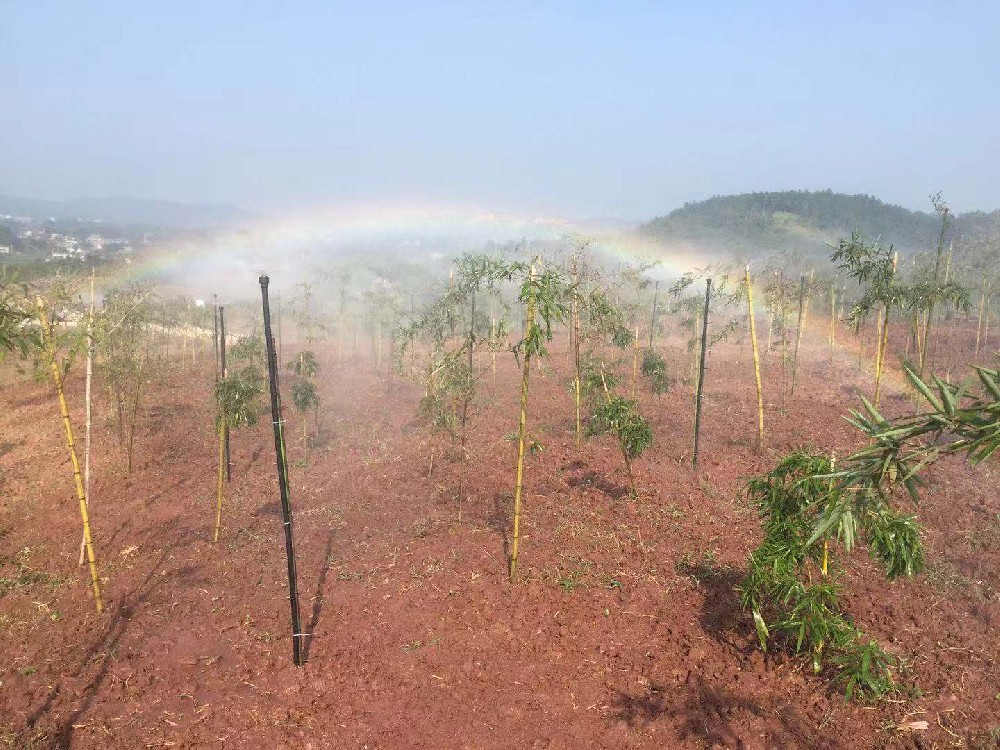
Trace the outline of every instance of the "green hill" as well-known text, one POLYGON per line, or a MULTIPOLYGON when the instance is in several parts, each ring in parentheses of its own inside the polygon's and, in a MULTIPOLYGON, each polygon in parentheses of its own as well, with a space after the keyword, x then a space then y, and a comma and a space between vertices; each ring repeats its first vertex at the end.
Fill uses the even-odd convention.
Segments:
MULTIPOLYGON (((905 254, 929 250, 935 245, 940 227, 937 215, 932 212, 912 211, 867 195, 847 195, 828 191, 819 192, 803 191, 759 192, 730 196, 719 196, 703 201, 689 203, 640 227, 638 232, 665 245, 684 245, 709 253, 734 257, 752 257, 787 252, 808 257, 829 255, 829 245, 857 230, 871 238, 880 236, 885 244, 893 244, 905 254)), ((975 212, 955 216, 949 232, 949 237, 997 234, 1000 229, 1000 210, 991 213, 975 212)))

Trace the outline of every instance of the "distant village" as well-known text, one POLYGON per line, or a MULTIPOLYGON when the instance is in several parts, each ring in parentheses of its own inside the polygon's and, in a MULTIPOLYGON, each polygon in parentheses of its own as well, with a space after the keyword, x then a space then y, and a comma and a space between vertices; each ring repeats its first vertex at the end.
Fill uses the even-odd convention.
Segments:
POLYGON ((123 230, 95 220, 60 220, 52 218, 42 219, 0 213, 0 264, 18 265, 41 262, 48 263, 74 261, 89 263, 119 260, 130 264, 133 249, 150 246, 154 241, 154 234, 144 229, 123 230))

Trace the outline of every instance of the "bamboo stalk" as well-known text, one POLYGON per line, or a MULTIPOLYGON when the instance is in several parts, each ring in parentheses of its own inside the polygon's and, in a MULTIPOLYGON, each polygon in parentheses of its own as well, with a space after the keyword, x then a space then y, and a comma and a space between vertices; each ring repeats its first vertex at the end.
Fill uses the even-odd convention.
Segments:
POLYGON ((989 286, 987 280, 984 278, 979 307, 975 343, 975 351, 974 356, 978 358, 980 350, 981 340, 981 336, 983 325, 983 318, 989 286))
POLYGON ((760 359, 756 332, 752 285, 749 264, 745 267, 745 281, 747 294, 748 316, 757 397, 758 423, 758 450, 763 450, 765 437, 764 424, 764 408, 760 367, 760 359))
POLYGON ((64 391, 62 377, 56 359, 55 345, 53 340, 48 317, 42 300, 40 296, 36 300, 39 318, 52 376, 57 392, 60 412, 66 435, 67 447, 70 457, 83 528, 83 535, 97 612, 103 612, 104 608, 90 524, 88 507, 80 467, 75 448, 71 422, 64 391))
MULTIPOLYGON (((92 268, 90 291, 90 304, 88 316, 87 353, 85 388, 85 438, 84 461, 84 494, 86 503, 89 509, 90 489, 90 468, 92 417, 92 387, 94 340, 93 335, 95 296, 95 272, 92 268)), ((81 539, 78 565, 83 566, 86 560, 86 541, 82 534, 81 539)))
MULTIPOLYGON (((520 538, 520 521, 523 487, 523 475, 526 432, 526 425, 531 357, 530 349, 525 346, 525 352, 522 375, 518 437, 518 447, 515 495, 514 500, 512 541, 510 553, 509 580, 512 583, 516 581, 520 538)), ((532 294, 528 300, 526 315, 526 337, 534 322, 536 298, 532 294)), ((529 272, 529 279, 534 279, 534 264, 529 272)))
POLYGON ((876 376, 874 400, 874 405, 877 407, 880 401, 882 379, 884 372, 886 354, 888 343, 889 309, 887 304, 882 321, 882 329, 880 335, 876 367, 876 376))

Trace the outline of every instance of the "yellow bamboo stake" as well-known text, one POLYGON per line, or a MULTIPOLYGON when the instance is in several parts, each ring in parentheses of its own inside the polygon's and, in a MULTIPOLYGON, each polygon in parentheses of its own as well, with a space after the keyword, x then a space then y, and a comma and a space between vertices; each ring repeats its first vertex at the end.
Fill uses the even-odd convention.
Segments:
POLYGON ((745 279, 748 307, 748 317, 754 368, 758 410, 758 450, 764 450, 764 408, 760 367, 760 358, 755 326, 755 318, 753 302, 752 283, 748 264, 745 269, 745 279))
MULTIPOLYGON (((828 539, 824 539, 822 570, 822 575, 825 579, 828 575, 829 549, 829 543, 828 539)), ((830 471, 833 472, 835 468, 836 460, 836 456, 835 452, 831 452, 830 471)), ((831 480, 831 491, 833 487, 833 480, 831 480)))
POLYGON ((57 391, 60 411, 66 434, 67 446, 70 456, 83 527, 84 538, 96 608, 100 614, 104 609, 90 525, 86 496, 81 475, 80 467, 75 448, 72 427, 64 392, 62 379, 56 359, 55 347, 50 330, 48 316, 40 296, 36 300, 40 323, 54 383, 57 391))
POLYGON ((984 311, 989 287, 988 283, 984 278, 978 313, 978 319, 977 323, 975 347, 974 357, 978 358, 980 350, 984 311))
POLYGON ((219 423, 219 452, 217 486, 217 501, 215 525, 213 542, 218 542, 221 528, 221 520, 224 492, 225 462, 225 419, 220 416, 219 423))
MULTIPOLYGON (((86 503, 89 509, 90 487, 90 465, 91 443, 92 413, 92 386, 94 343, 93 331, 94 323, 95 291, 95 281, 96 271, 92 269, 90 288, 90 304, 88 318, 87 347, 87 356, 85 382, 85 436, 84 459, 84 494, 86 503)), ((81 533, 81 537, 78 566, 83 566, 86 561, 86 541, 81 533)))
POLYGON ((881 371, 883 356, 882 343, 883 345, 883 311, 879 310, 878 318, 876 328, 875 378, 875 392, 873 402, 877 406, 879 402, 881 375, 881 371))
MULTIPOLYGON (((526 420, 531 356, 530 351, 526 346, 523 366, 521 390, 520 410, 518 436, 518 451, 516 477, 516 484, 513 513, 513 531, 510 560, 509 579, 512 583, 516 581, 520 536, 520 520, 523 485, 523 473, 526 433, 526 420)), ((533 295, 528 300, 526 320, 527 322, 526 337, 529 333, 534 322, 535 308, 535 299, 533 295)), ((529 272, 529 278, 534 278, 534 266, 529 272)))

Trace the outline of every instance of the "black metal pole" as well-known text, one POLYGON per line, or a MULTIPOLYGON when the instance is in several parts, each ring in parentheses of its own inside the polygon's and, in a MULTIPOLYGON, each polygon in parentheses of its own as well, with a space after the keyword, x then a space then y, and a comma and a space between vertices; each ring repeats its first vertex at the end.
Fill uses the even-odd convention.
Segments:
POLYGON ((706 282, 706 290, 703 317, 699 371, 696 400, 696 409, 694 431, 693 468, 697 468, 699 449, 699 440, 702 406, 706 351, 707 347, 707 333, 712 281, 710 277, 706 282))
MULTIPOLYGON (((222 378, 226 378, 228 374, 227 370, 226 351, 226 333, 224 311, 224 306, 219 306, 218 310, 219 330, 219 347, 222 378)), ((231 482, 230 433, 228 424, 225 424, 223 428, 224 432, 224 445, 225 459, 226 481, 231 482)))
POLYGON ((258 279, 261 286, 265 342, 267 347, 270 394, 279 489, 285 537, 291 615, 293 662, 297 665, 302 665, 302 653, 299 639, 305 635, 301 632, 292 526, 292 517, 285 448, 278 381, 278 366, 274 340, 271 331, 271 321, 268 298, 269 276, 263 275, 258 279))

